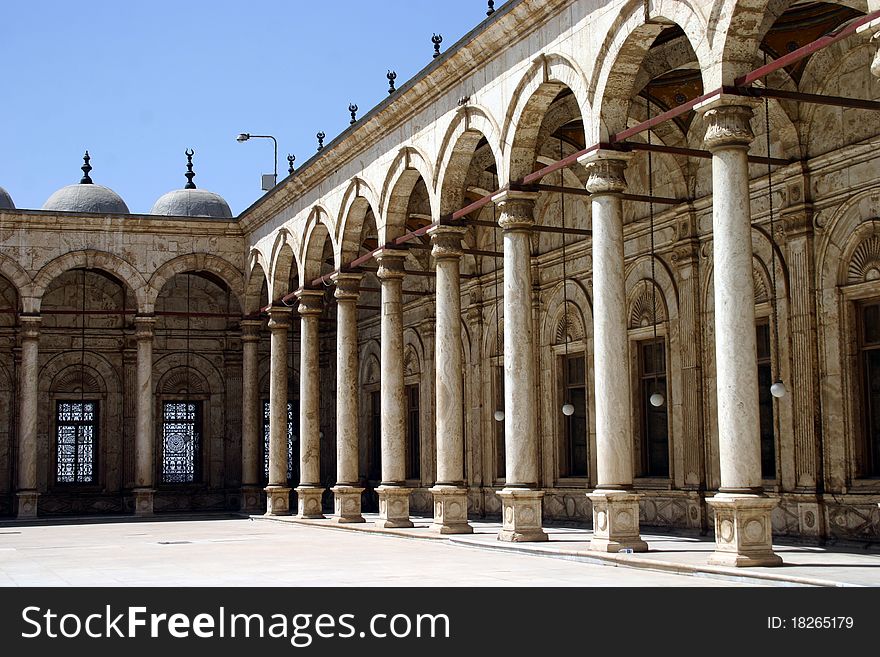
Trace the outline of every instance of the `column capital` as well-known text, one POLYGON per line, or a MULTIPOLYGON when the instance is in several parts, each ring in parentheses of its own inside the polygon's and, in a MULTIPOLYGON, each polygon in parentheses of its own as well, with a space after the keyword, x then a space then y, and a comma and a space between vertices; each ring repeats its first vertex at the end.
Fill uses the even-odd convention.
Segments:
POLYGON ((505 231, 514 230, 530 230, 535 223, 534 214, 534 207, 538 197, 538 193, 521 191, 506 190, 495 196, 493 200, 499 208, 501 215, 498 221, 500 227, 505 231))
POLYGON ((262 320, 244 319, 240 321, 241 338, 242 342, 257 342, 260 338, 260 334, 263 324, 262 320))
POLYGON ((430 236, 432 245, 432 257, 436 259, 459 259, 464 253, 461 242, 468 228, 460 226, 456 226, 438 225, 428 230, 427 234, 430 236))
POLYGON ((358 273, 336 272, 331 276, 331 280, 336 287, 334 294, 335 298, 339 301, 357 301, 360 293, 360 286, 363 276, 362 274, 358 273))
POLYGON ((39 338, 42 319, 41 315, 27 314, 19 314, 20 334, 23 340, 35 340, 39 338))
POLYGON ((318 316, 324 311, 324 292, 322 289, 300 288, 295 293, 299 301, 298 312, 301 316, 318 316))
POLYGON ((393 249, 382 249, 375 254, 375 258, 379 264, 379 269, 376 275, 380 280, 403 279, 406 273, 404 263, 406 255, 404 251, 393 249))
POLYGON ((267 325, 270 331, 281 330, 287 330, 291 321, 292 308, 284 306, 272 306, 269 310, 269 320, 267 325))
POLYGON ((594 195, 620 194, 626 190, 627 185, 625 173, 631 154, 619 151, 602 149, 581 157, 578 161, 587 170, 588 178, 586 186, 587 191, 594 195))
POLYGON ((154 332, 156 321, 156 317, 147 315, 139 315, 134 317, 135 336, 138 341, 147 340, 152 340, 154 336, 154 332))
POLYGON ((747 148, 755 136, 750 125, 750 121, 754 113, 754 107, 760 102, 756 99, 750 99, 722 94, 717 97, 698 105, 694 108, 703 118, 706 124, 705 145, 711 151, 727 148, 747 148))

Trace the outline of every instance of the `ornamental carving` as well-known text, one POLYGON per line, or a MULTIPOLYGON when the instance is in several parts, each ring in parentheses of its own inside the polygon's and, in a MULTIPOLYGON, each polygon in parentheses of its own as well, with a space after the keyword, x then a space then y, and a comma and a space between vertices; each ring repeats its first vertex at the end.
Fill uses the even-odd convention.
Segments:
POLYGON ((535 198, 531 195, 529 196, 508 196, 498 202, 498 205, 501 215, 498 221, 500 227, 504 230, 514 230, 518 229, 525 230, 531 229, 535 222, 534 216, 535 198))
POLYGON ((727 105, 706 110, 704 116, 707 126, 705 141, 706 145, 710 150, 728 147, 747 147, 755 137, 750 125, 750 120, 754 114, 751 107, 743 105, 727 105))
POLYGON ((337 300, 344 301, 355 301, 359 298, 360 288, 362 277, 360 274, 338 274, 331 278, 336 287, 334 295, 337 300))
POLYGON ((868 238, 859 244, 852 257, 849 264, 847 282, 851 284, 877 280, 880 279, 880 236, 875 235, 868 238))
POLYGON ((629 328, 634 329, 647 327, 663 323, 667 320, 665 305, 661 292, 656 289, 656 322, 654 321, 655 313, 655 290, 650 281, 641 281, 636 295, 630 307, 629 320, 629 328))
POLYGON ((299 300, 298 313, 302 316, 316 316, 322 314, 324 307, 324 293, 320 290, 298 290, 297 295, 299 300))
POLYGON ((616 194, 623 193, 626 189, 625 169, 628 163, 622 159, 607 159, 603 158, 585 162, 588 178, 586 188, 592 195, 605 194, 616 194))
POLYGON ((394 253, 384 252, 376 255, 376 259, 379 264, 379 267, 376 276, 381 280, 402 279, 405 274, 405 266, 404 268, 405 255, 398 253, 394 253))
POLYGON ((407 345, 404 354, 404 370, 405 376, 413 376, 419 374, 420 370, 419 359, 412 345, 407 345))
POLYGON ((562 316, 557 323, 556 330, 554 336, 555 340, 555 344, 562 344, 567 341, 572 342, 580 341, 584 336, 584 331, 582 323, 576 312, 569 308, 562 316))
POLYGON ((758 304, 768 302, 770 299, 770 293, 765 278, 757 264, 753 264, 754 293, 755 297, 755 303, 758 304))
POLYGON ((462 241, 463 235, 466 229, 455 227, 445 227, 439 227, 431 232, 432 255, 435 259, 450 258, 460 258, 463 254, 462 241))
POLYGON ((93 393, 100 393, 104 388, 96 377, 88 371, 83 371, 81 367, 76 367, 63 374, 53 387, 56 392, 69 393, 76 393, 80 392, 93 393))

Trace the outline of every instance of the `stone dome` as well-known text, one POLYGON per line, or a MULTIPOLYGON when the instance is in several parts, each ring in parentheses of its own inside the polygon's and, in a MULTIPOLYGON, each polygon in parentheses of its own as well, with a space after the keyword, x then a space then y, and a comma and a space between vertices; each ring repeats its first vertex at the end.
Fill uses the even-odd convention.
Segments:
POLYGON ((0 187, 0 210, 14 210, 15 206, 10 196, 4 188, 0 187))
POLYGON ((79 184, 69 185, 53 193, 42 207, 43 210, 100 214, 130 214, 129 209, 121 197, 110 189, 93 183, 89 175, 92 168, 89 163, 90 157, 86 150, 82 169, 84 174, 79 184))
POLYGON ((42 207, 43 210, 105 214, 130 214, 129 209, 121 197, 113 191, 103 186, 94 184, 76 184, 64 187, 52 194, 42 207))
POLYGON ((202 217, 222 219, 232 219, 232 213, 227 203, 220 195, 201 189, 179 189, 167 193, 158 199, 150 211, 152 215, 191 217, 202 217))
POLYGON ((227 203, 220 195, 201 189, 197 189, 193 181, 194 175, 192 159, 194 152, 191 148, 184 151, 187 158, 187 171, 185 175, 187 182, 183 189, 175 190, 167 193, 158 199, 150 211, 151 215, 190 217, 200 217, 222 219, 232 219, 232 213, 227 203))

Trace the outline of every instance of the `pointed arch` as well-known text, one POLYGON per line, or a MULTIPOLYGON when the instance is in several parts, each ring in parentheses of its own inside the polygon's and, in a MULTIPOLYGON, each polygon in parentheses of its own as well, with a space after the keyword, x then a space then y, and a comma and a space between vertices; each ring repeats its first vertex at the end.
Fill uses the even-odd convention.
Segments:
POLYGON ((214 275, 223 280, 240 307, 243 294, 244 277, 242 272, 228 261, 218 256, 207 253, 193 253, 179 256, 161 265, 151 277, 145 303, 146 312, 153 313, 157 298, 165 286, 174 276, 183 273, 189 273, 206 272, 214 275))
POLYGON ((379 200, 372 187, 360 177, 354 177, 350 183, 344 194, 336 229, 335 242, 337 246, 336 263, 337 268, 346 263, 357 258, 361 245, 360 240, 365 219, 370 210, 376 219, 379 215, 379 200))
POLYGON ((384 184, 381 199, 381 218, 379 222, 379 238, 380 244, 386 243, 405 232, 406 213, 410 197, 420 177, 426 186, 432 219, 439 216, 439 207, 433 185, 434 176, 430 162, 419 150, 411 146, 406 146, 400 150, 390 168, 384 184))
MULTIPOLYGON (((298 260, 301 264, 300 273, 301 285, 310 286, 313 279, 321 276, 325 249, 328 239, 333 253, 336 253, 336 247, 333 236, 334 228, 329 214, 321 205, 316 205, 311 209, 303 234, 303 250, 298 260)), ((335 268, 336 264, 334 258, 334 262, 331 266, 335 268)))
POLYGON ((269 285, 269 300, 270 304, 277 302, 291 290, 291 281, 295 273, 298 277, 300 269, 292 237, 287 229, 282 229, 278 232, 272 249, 271 270, 271 277, 269 285))
POLYGON ((144 277, 131 263, 109 252, 88 249, 67 253, 54 259, 42 267, 35 277, 31 289, 31 305, 35 308, 29 312, 38 312, 44 294, 50 283, 61 274, 69 270, 81 268, 102 270, 114 276, 131 290, 135 297, 139 314, 153 312, 148 285, 144 277))
POLYGON ((7 256, 0 254, 0 275, 8 281, 12 286, 15 292, 18 305, 15 311, 33 312, 37 312, 38 308, 34 309, 29 308, 35 301, 38 305, 40 297, 34 298, 31 278, 25 270, 16 262, 7 256))
POLYGON ((705 20, 689 3, 681 0, 656 0, 651 3, 650 22, 645 21, 645 4, 640 0, 630 0, 623 7, 611 26, 599 51, 598 62, 590 82, 589 97, 596 116, 586 143, 594 143, 608 140, 609 136, 626 128, 631 100, 638 91, 635 86, 640 68, 657 36, 665 29, 674 24, 682 29, 695 56, 702 76, 704 89, 715 88, 707 86, 706 73, 711 57, 706 38, 705 20))
POLYGON ((501 168, 505 164, 500 139, 500 129, 495 120, 487 110, 480 106, 466 105, 457 110, 441 142, 439 159, 435 168, 435 179, 433 183, 440 195, 440 216, 446 216, 463 207, 463 186, 469 162, 481 139, 485 139, 494 157, 500 180, 507 180, 506 175, 501 168))
MULTIPOLYGON (((262 291, 264 286, 268 287, 269 281, 264 265, 265 260, 257 249, 252 249, 249 270, 244 288, 244 301, 243 312, 248 315, 256 313, 263 307, 262 291)), ((269 303, 268 298, 264 302, 269 303)))
POLYGON ((502 142, 507 148, 503 168, 509 181, 519 180, 532 171, 536 156, 537 140, 542 120, 551 104, 566 86, 576 97, 585 128, 590 124, 593 114, 587 92, 587 79, 577 64, 561 54, 550 53, 540 55, 535 58, 515 89, 502 129, 502 142))

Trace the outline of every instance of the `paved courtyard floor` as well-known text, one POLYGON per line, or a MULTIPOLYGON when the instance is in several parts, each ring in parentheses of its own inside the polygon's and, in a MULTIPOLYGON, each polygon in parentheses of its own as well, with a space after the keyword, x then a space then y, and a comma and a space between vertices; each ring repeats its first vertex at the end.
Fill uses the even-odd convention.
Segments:
POLYGON ((786 565, 780 568, 732 569, 705 565, 714 543, 706 538, 644 534, 651 549, 649 553, 600 555, 588 551, 589 529, 566 527, 549 527, 550 542, 539 544, 509 544, 496 541, 499 525, 491 521, 474 521, 475 534, 467 536, 440 537, 429 532, 430 519, 414 518, 416 528, 405 530, 379 530, 372 524, 337 526, 329 520, 303 521, 292 518, 189 517, 145 519, 116 518, 26 523, 0 522, 0 586, 524 586, 649 587, 672 586, 704 587, 789 585, 880 586, 880 552, 833 550, 799 546, 776 546, 786 565))

